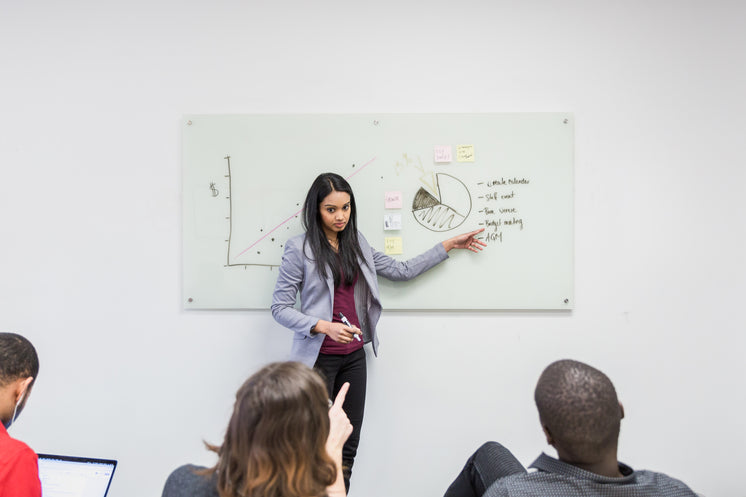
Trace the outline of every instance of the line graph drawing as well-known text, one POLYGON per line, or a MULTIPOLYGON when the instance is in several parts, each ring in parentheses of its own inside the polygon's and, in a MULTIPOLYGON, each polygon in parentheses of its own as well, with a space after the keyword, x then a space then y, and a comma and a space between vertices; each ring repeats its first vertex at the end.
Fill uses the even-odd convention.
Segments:
POLYGON ((412 204, 412 214, 419 224, 431 231, 442 232, 454 229, 462 224, 470 214, 472 206, 471 195, 465 184, 456 177, 443 173, 436 173, 435 178, 435 191, 431 193, 421 186, 414 196, 412 204))
MULTIPOLYGON (((300 216, 304 209, 302 207, 270 228, 265 232, 264 228, 259 229, 261 235, 249 243, 245 248, 235 255, 232 254, 234 239, 234 214, 233 191, 231 164, 231 156, 227 154, 224 158, 227 162, 228 195, 229 205, 229 234, 226 240, 227 244, 226 262, 225 267, 238 267, 259 266, 272 268, 281 266, 278 258, 276 263, 258 262, 236 262, 239 258, 247 256, 250 250, 255 249, 259 249, 261 242, 269 242, 273 243, 277 241, 272 235, 278 230, 283 227, 290 231, 289 223, 300 216)), ((348 181, 377 159, 373 157, 357 169, 353 163, 352 166, 356 170, 346 177, 348 181)), ((261 255, 261 251, 257 250, 255 255, 261 255)), ((283 248, 282 243, 278 248, 283 248)), ((297 203, 296 208, 301 204, 297 203)))
MULTIPOLYGON (((232 191, 231 156, 227 154, 224 158, 227 162, 227 168, 228 174, 226 175, 228 182, 228 193, 227 197, 228 203, 228 214, 227 218, 229 222, 228 225, 228 237, 226 240, 227 246, 225 267, 241 267, 254 266, 275 267, 279 265, 275 264, 251 263, 236 263, 232 262, 231 252, 233 236, 233 206, 232 191)), ((249 250, 253 245, 243 251, 243 253, 249 250)))

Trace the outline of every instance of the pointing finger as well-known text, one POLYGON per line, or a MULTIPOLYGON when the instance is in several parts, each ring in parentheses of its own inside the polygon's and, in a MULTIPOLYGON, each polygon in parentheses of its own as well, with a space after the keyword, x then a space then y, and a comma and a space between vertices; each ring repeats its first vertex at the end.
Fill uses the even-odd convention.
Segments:
POLYGON ((345 382, 340 389, 336 397, 334 402, 333 407, 337 407, 337 406, 341 408, 345 400, 348 391, 350 386, 349 382, 345 382))

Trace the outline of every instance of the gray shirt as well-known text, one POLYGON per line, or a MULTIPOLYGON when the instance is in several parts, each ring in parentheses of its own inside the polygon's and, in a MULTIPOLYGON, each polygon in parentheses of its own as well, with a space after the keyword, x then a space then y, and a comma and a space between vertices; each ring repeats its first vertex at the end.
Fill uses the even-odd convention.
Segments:
POLYGON ((209 476, 196 475, 195 471, 203 470, 207 468, 193 465, 184 465, 173 471, 169 476, 166 482, 163 490, 162 497, 219 497, 217 490, 217 479, 215 475, 209 476))
POLYGON ((627 465, 619 463, 620 472, 625 476, 620 478, 604 477, 584 470, 546 455, 542 453, 530 467, 539 470, 535 472, 507 476, 499 479, 487 489, 483 497, 613 497, 696 497, 695 493, 682 482, 663 474, 645 470, 635 471, 627 465))

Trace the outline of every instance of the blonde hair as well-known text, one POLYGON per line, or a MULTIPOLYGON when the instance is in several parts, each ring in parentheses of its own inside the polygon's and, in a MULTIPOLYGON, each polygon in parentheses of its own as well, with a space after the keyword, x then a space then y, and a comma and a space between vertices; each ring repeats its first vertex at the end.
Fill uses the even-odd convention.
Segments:
POLYGON ((220 456, 218 462, 209 472, 216 474, 218 492, 221 497, 313 497, 326 495, 326 488, 336 480, 336 466, 327 453, 325 446, 329 432, 328 399, 326 388, 320 376, 310 368, 298 362, 279 362, 267 365, 248 379, 237 392, 233 413, 221 446, 206 445, 220 456))

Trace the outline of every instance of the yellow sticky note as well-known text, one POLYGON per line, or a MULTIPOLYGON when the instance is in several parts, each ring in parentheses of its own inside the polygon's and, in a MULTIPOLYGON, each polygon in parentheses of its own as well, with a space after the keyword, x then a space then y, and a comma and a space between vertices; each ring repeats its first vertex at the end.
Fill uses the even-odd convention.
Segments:
POLYGON ((402 243, 402 237, 385 237, 384 242, 385 254, 390 255, 403 254, 402 243))
POLYGON ((457 162, 474 162, 474 145, 457 145, 457 162))

